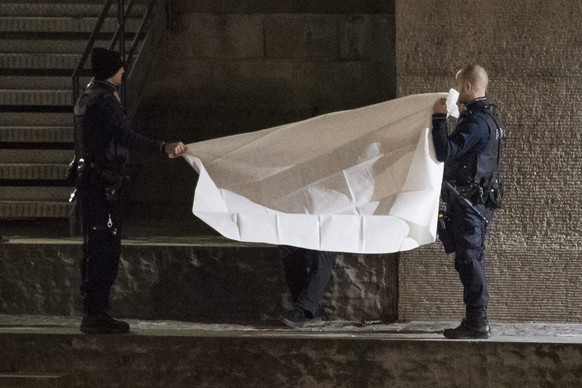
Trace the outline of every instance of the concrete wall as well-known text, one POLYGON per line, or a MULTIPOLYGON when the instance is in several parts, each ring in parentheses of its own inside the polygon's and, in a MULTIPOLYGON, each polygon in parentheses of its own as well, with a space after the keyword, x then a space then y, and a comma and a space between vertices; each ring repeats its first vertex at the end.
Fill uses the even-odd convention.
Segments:
MULTIPOLYGON (((320 1, 316 2, 251 0, 243 1, 195 1, 173 0, 171 32, 157 52, 158 60, 136 118, 136 124, 145 132, 161 138, 193 142, 256 130, 301 120, 329 112, 355 108, 387 100, 395 96, 394 24, 393 1, 320 1)), ((181 161, 171 162, 137 154, 133 160, 139 166, 134 173, 134 188, 131 192, 133 216, 138 216, 142 208, 157 218, 190 213, 195 176, 191 168, 181 161), (160 212, 166 202, 171 202, 172 206, 160 212), (165 188, 160 182, 168 182, 165 188)))
MULTIPOLYGON (((292 302, 287 287, 278 248, 271 245, 252 245, 229 241, 222 238, 203 238, 183 244, 180 240, 139 242, 124 240, 118 278, 112 290, 111 300, 114 315, 129 318, 223 323, 228 322, 274 322, 283 311, 292 310, 292 302)), ((80 242, 67 240, 24 240, 16 238, 9 243, 0 244, 0 314, 23 315, 82 315, 80 295, 79 258, 81 254, 80 242)), ((389 255, 338 254, 332 277, 321 303, 323 317, 328 320, 376 320, 393 321, 397 319, 398 295, 398 261, 389 255)))
MULTIPOLYGON (((581 132, 582 40, 578 31, 582 16, 582 4, 578 2, 549 2, 540 0, 492 1, 487 2, 399 0, 396 4, 397 95, 448 90, 452 85, 455 71, 468 62, 481 63, 490 73, 489 97, 498 104, 507 132, 503 165, 506 194, 506 208, 498 212, 489 234, 486 255, 491 297, 490 317, 494 320, 581 321, 582 316, 582 263, 579 249, 582 239, 581 202, 576 198, 582 187, 582 170, 578 155, 582 149, 581 132)), ((400 280, 400 318, 414 320, 459 318, 463 315, 462 290, 450 257, 445 256, 438 244, 402 254, 400 280)))

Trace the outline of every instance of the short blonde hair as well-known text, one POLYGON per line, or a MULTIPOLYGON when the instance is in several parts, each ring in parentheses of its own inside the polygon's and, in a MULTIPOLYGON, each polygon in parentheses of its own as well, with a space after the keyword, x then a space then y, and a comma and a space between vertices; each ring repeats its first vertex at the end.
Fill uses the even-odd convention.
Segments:
POLYGON ((463 82, 470 82, 475 88, 482 89, 484 92, 487 88, 488 84, 488 77, 487 73, 484 68, 479 65, 471 64, 464 67, 456 73, 456 79, 460 80, 463 82))

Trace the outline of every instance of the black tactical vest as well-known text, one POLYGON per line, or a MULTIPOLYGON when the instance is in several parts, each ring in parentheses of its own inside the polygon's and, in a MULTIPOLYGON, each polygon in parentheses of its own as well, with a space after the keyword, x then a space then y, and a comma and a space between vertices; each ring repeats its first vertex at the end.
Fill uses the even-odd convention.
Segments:
POLYGON ((74 113, 75 127, 77 131, 77 137, 76 152, 77 158, 82 158, 87 162, 91 162, 100 164, 104 167, 121 167, 128 159, 128 150, 117 143, 106 126, 109 118, 100 114, 101 107, 105 98, 114 98, 113 93, 114 89, 108 85, 102 85, 97 81, 92 81, 90 85, 86 88, 75 104, 74 113))
POLYGON ((501 139, 503 136, 503 130, 495 113, 494 106, 490 105, 486 105, 480 109, 473 109, 463 112, 462 118, 472 117, 488 127, 489 133, 489 140, 484 149, 480 152, 472 150, 445 164, 444 179, 457 185, 462 185, 477 184, 481 186, 487 186, 493 176, 497 173, 500 157, 501 139))

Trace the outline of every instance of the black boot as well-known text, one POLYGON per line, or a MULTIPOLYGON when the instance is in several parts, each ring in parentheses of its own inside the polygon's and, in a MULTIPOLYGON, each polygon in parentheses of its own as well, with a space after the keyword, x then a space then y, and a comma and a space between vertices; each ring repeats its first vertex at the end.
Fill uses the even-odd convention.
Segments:
POLYGON ((463 319, 461 323, 457 328, 451 329, 445 329, 443 334, 446 338, 453 339, 486 339, 491 337, 491 331, 488 322, 486 308, 475 308, 467 307, 466 312, 466 319, 463 319))
POLYGON ((491 331, 489 325, 486 323, 480 326, 472 326, 468 324, 466 319, 463 319, 461 323, 457 328, 449 329, 445 329, 443 333, 446 338, 451 339, 486 339, 492 336, 491 331))
POLYGON ((80 330, 84 333, 89 334, 121 334, 129 332, 130 328, 128 323, 120 320, 116 320, 107 313, 102 313, 95 315, 85 315, 82 321, 80 330))

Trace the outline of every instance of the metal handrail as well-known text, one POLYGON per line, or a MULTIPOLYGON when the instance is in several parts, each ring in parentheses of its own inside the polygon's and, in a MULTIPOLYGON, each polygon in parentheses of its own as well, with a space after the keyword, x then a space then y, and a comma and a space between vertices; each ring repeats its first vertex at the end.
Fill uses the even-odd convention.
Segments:
POLYGON ((130 0, 129 5, 128 3, 127 7, 123 13, 123 15, 119 14, 118 17, 122 16, 122 20, 119 20, 119 25, 110 43, 109 48, 110 50, 114 49, 115 45, 116 45, 120 35, 121 35, 121 39, 123 39, 123 44, 120 46, 124 46, 125 41, 124 36, 125 31, 124 30, 124 24, 126 19, 126 15, 129 15, 134 4, 134 0, 130 0))
POLYGON ((134 37, 134 39, 127 55, 126 61, 126 65, 129 69, 131 67, 131 63, 141 35, 148 22, 153 11, 154 7, 156 3, 156 0, 150 1, 150 3, 134 37))
POLYGON ((108 13, 113 0, 107 0, 103 7, 96 24, 87 42, 85 49, 77 66, 72 75, 73 81, 73 103, 76 103, 77 98, 79 97, 79 82, 80 74, 84 67, 90 52, 92 49, 96 40, 97 36, 101 29, 105 19, 108 13))
MULTIPOLYGON (((152 0, 143 16, 138 30, 134 38, 132 45, 126 59, 125 30, 125 24, 136 0, 130 0, 127 7, 124 6, 124 0, 118 0, 118 26, 110 43, 109 49, 113 49, 119 40, 119 51, 125 63, 125 70, 129 73, 129 68, 139 40, 139 38, 152 13, 153 8, 158 0, 152 0)), ((97 36, 100 32, 106 17, 114 0, 106 0, 95 26, 90 36, 80 60, 72 75, 73 81, 73 104, 77 101, 80 93, 79 80, 84 67, 97 38, 97 36)))

